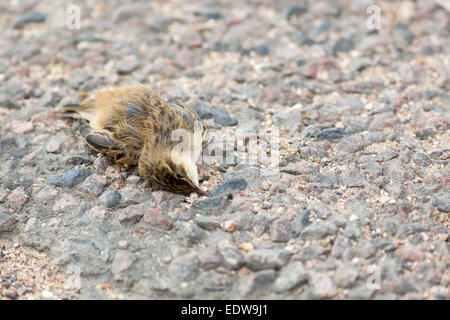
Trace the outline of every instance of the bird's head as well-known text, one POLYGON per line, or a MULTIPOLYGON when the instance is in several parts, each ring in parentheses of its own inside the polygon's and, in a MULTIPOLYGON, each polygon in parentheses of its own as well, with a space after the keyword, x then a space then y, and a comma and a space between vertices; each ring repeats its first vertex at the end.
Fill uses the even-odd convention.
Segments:
POLYGON ((166 154, 166 150, 158 150, 158 155, 146 156, 145 152, 142 153, 140 158, 138 167, 140 175, 145 179, 149 180, 160 188, 171 192, 188 196, 194 192, 200 195, 209 196, 208 193, 200 188, 198 178, 197 165, 189 155, 182 153, 175 155, 166 154))

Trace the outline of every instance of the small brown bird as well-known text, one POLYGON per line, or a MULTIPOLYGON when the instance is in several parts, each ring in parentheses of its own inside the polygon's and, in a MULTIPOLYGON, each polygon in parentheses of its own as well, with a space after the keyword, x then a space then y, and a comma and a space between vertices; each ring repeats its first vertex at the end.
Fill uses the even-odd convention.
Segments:
POLYGON ((83 119, 80 127, 80 131, 86 142, 93 150, 103 153, 113 158, 119 163, 127 165, 137 165, 141 176, 161 189, 188 196, 193 192, 207 196, 208 194, 199 187, 197 167, 196 163, 206 142, 206 128, 201 122, 199 115, 190 107, 179 104, 170 104, 163 100, 155 91, 148 87, 140 84, 136 84, 131 86, 109 90, 99 92, 94 99, 88 100, 78 105, 67 105, 58 110, 63 116, 83 119))

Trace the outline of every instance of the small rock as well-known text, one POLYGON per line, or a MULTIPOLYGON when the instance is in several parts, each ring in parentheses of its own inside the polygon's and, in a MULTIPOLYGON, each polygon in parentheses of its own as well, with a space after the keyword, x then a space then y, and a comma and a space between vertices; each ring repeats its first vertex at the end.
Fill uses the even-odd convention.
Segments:
POLYGON ((311 278, 310 282, 312 285, 310 293, 312 299, 323 299, 332 298, 339 292, 331 280, 327 275, 322 273, 317 273, 319 274, 314 274, 311 278))
POLYGON ((199 227, 195 224, 188 222, 181 221, 177 221, 173 223, 173 225, 178 232, 177 236, 181 241, 184 245, 189 246, 199 241, 205 236, 205 232, 199 227))
POLYGON ((28 200, 30 198, 29 197, 25 191, 24 187, 20 186, 18 187, 12 191, 8 198, 8 202, 11 207, 16 211, 20 211, 28 200))
POLYGON ((224 261, 227 266, 233 269, 236 269, 240 267, 244 262, 244 257, 240 250, 230 241, 226 240, 221 240, 217 245, 217 249, 223 258, 224 261))
POLYGON ((240 281, 238 285, 238 291, 242 297, 252 296, 256 294, 264 296, 264 291, 267 287, 271 285, 275 279, 276 275, 274 270, 265 270, 257 272, 241 277, 240 281))
POLYGON ((316 135, 316 139, 321 140, 325 140, 334 141, 339 140, 350 134, 347 132, 342 128, 328 128, 321 131, 321 132, 316 135))
POLYGON ((107 184, 107 182, 106 178, 98 174, 92 174, 84 180, 84 182, 80 185, 80 189, 81 189, 87 192, 92 196, 98 197, 102 192, 107 184))
POLYGON ((279 269, 286 265, 289 260, 290 256, 288 252, 283 249, 256 249, 249 252, 246 257, 246 265, 252 270, 257 271, 267 269, 279 269))
POLYGON ((116 206, 120 201, 121 200, 121 196, 119 192, 115 190, 106 190, 108 191, 104 192, 100 198, 100 200, 106 207, 111 208, 116 206))
POLYGON ((399 24, 394 27, 393 32, 393 37, 395 42, 397 46, 402 47, 407 47, 413 42, 414 38, 414 34, 404 25, 399 24))
POLYGON ((336 226, 333 223, 329 222, 316 222, 312 224, 303 229, 301 233, 302 238, 313 240, 323 239, 324 238, 330 235, 335 235, 337 230, 336 226))
POLYGON ((294 261, 290 263, 280 271, 277 279, 274 284, 274 288, 275 292, 281 292, 290 290, 295 288, 307 282, 309 278, 309 276, 302 263, 298 261, 294 261))
POLYGON ((342 139, 341 142, 338 143, 337 148, 340 150, 351 153, 354 153, 363 149, 364 149, 364 145, 365 146, 363 137, 359 135, 352 135, 342 139))
POLYGON ((281 128, 286 130, 289 134, 293 135, 297 132, 302 121, 302 115, 299 108, 293 107, 291 108, 285 109, 281 111, 276 113, 272 116, 272 120, 275 125, 281 128))
POLYGON ((243 179, 239 178, 235 178, 227 181, 223 183, 209 193, 213 197, 220 195, 225 195, 230 193, 234 195, 242 191, 247 187, 247 182, 243 179))
POLYGON ((198 257, 201 265, 203 269, 207 270, 215 268, 219 266, 222 261, 222 258, 218 252, 216 248, 204 248, 206 249, 201 249, 197 254, 198 257))
POLYGON ((19 122, 15 122, 12 126, 12 131, 18 134, 22 134, 27 133, 33 130, 34 130, 34 126, 32 122, 30 121, 23 122, 21 121, 17 121, 19 122))
POLYGON ((91 170, 84 168, 80 168, 82 169, 75 169, 67 171, 64 173, 56 175, 48 176, 47 180, 49 183, 57 186, 72 187, 76 184, 80 183, 81 182, 92 173, 91 170))
POLYGON ((12 26, 14 29, 18 29, 23 27, 28 24, 33 23, 40 23, 44 22, 46 18, 44 14, 43 14, 39 12, 31 11, 24 14, 18 18, 18 19, 13 22, 12 26))
POLYGON ((133 253, 129 251, 125 250, 119 250, 114 256, 111 266, 111 270, 113 274, 115 279, 121 278, 120 277, 121 273, 122 273, 127 270, 130 269, 137 259, 137 256, 133 253))
POLYGON ((44 203, 54 198, 58 195, 58 191, 55 189, 49 186, 46 186, 40 190, 34 197, 39 200, 44 202, 44 203))
POLYGON ((270 226, 270 236, 272 241, 279 242, 286 242, 290 240, 294 235, 294 231, 291 224, 289 220, 285 218, 279 218, 275 220, 274 220, 270 226))
POLYGON ((307 12, 308 8, 308 2, 303 0, 301 5, 296 4, 287 6, 284 11, 284 16, 286 20, 290 20, 292 16, 299 16, 307 12))
POLYGON ((46 151, 50 153, 60 153, 61 151, 61 149, 67 137, 66 135, 54 135, 56 136, 52 136, 48 141, 46 147, 46 151))
POLYGON ((412 159, 414 162, 423 166, 427 166, 431 164, 431 159, 426 154, 422 153, 415 153, 412 158, 412 159))
POLYGON ((166 230, 170 230, 172 227, 173 223, 173 219, 164 212, 163 212, 161 208, 149 208, 145 213, 143 217, 143 221, 153 226, 159 227, 162 229, 166 230))
POLYGON ((175 258, 169 265, 168 269, 171 279, 178 283, 180 283, 184 281, 188 281, 196 279, 198 269, 200 265, 200 262, 197 256, 193 254, 188 254, 175 258))
POLYGON ((359 72, 363 70, 369 66, 369 64, 361 60, 356 60, 352 61, 349 67, 349 71, 352 72, 359 72))
POLYGON ((432 201, 433 206, 437 207, 437 209, 441 211, 446 213, 450 212, 450 189, 444 189, 442 190, 436 194, 432 201))
POLYGON ((135 59, 125 59, 119 63, 118 70, 119 71, 117 71, 119 75, 125 75, 130 74, 135 70, 140 67, 141 62, 140 64, 139 60, 135 59))
MULTIPOLYGON (((7 232, 11 231, 14 227, 17 221, 14 215, 4 208, 0 207, 0 233, 3 232, 7 232)), ((1 254, 0 257, 1 259, 1 254)))
POLYGON ((334 280, 337 286, 345 288, 348 288, 353 286, 358 278, 359 274, 359 270, 351 265, 343 265, 337 269, 335 273, 334 280))
POLYGON ((346 38, 341 37, 336 40, 332 47, 332 54, 335 55, 339 52, 348 52, 354 49, 354 44, 353 40, 346 38))
POLYGON ((60 211, 65 209, 69 207, 75 207, 79 205, 78 201, 71 195, 69 194, 63 194, 62 196, 58 198, 54 205, 52 209, 55 211, 60 211))
POLYGON ((214 122, 219 125, 224 126, 232 126, 237 125, 238 121, 238 120, 231 117, 226 113, 209 107, 202 103, 196 103, 190 106, 199 114, 199 115, 201 119, 214 119, 214 122))

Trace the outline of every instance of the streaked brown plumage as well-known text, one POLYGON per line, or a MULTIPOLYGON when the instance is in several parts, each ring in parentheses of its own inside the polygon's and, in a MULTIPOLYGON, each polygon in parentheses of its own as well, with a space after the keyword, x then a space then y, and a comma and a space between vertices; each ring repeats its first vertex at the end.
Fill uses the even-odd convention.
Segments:
POLYGON ((82 135, 90 147, 113 158, 119 163, 130 165, 138 165, 139 172, 142 177, 162 189, 185 195, 196 192, 202 195, 207 195, 198 185, 198 176, 196 162, 204 145, 206 128, 201 124, 201 120, 197 113, 189 107, 179 104, 170 104, 166 102, 152 89, 144 85, 136 84, 132 86, 103 91, 99 92, 94 99, 88 100, 79 105, 68 105, 63 107, 58 111, 64 116, 84 119, 80 129, 82 135), (193 148, 180 148, 180 140, 173 138, 173 131, 183 134, 183 142, 189 142, 193 148))

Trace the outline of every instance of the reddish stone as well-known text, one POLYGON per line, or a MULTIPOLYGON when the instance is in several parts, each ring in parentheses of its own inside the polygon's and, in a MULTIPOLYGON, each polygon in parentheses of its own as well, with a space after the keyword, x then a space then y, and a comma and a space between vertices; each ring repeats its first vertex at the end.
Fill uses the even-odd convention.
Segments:
POLYGON ((35 164, 34 160, 36 156, 40 150, 40 148, 37 148, 39 149, 32 152, 25 156, 24 156, 23 160, 28 164, 31 165, 35 164))
POLYGON ((49 125, 53 123, 57 118, 56 113, 54 112, 41 112, 34 115, 31 120, 34 123, 41 123, 47 125, 49 125))
POLYGON ((152 202, 145 202, 135 205, 128 206, 128 207, 124 209, 119 213, 118 220, 123 223, 124 222, 136 222, 140 220, 150 206, 154 206, 152 202))
POLYGON ((422 261, 423 257, 421 250, 411 245, 405 245, 407 246, 402 246, 398 248, 395 252, 395 254, 400 260, 407 261, 422 261))
POLYGON ((12 192, 9 196, 8 199, 10 206, 16 211, 20 211, 28 200, 29 196, 25 193, 25 191, 24 187, 20 186, 13 190, 12 192))
POLYGON ((320 70, 326 69, 330 65, 330 61, 327 59, 319 59, 317 60, 313 60, 307 63, 303 68, 302 73, 308 78, 316 78, 317 74, 320 70))
POLYGON ((107 182, 106 178, 98 174, 92 174, 91 176, 87 177, 85 181, 80 185, 80 188, 89 193, 90 195, 95 196, 99 196, 103 191, 108 182, 107 182))
POLYGON ((161 228, 165 230, 170 230, 172 227, 173 223, 173 219, 163 212, 162 212, 161 208, 149 208, 145 213, 143 217, 143 221, 154 226, 160 227, 161 228))
POLYGON ((65 135, 55 135, 51 137, 50 138, 47 143, 46 147, 46 151, 50 153, 60 153, 62 148, 62 146, 67 136, 65 135))
POLYGON ((32 131, 34 128, 32 122, 26 121, 27 122, 17 121, 19 122, 15 122, 12 126, 12 131, 18 134, 23 134, 32 131))
POLYGON ((50 200, 54 198, 58 195, 58 191, 51 187, 47 186, 43 188, 33 197, 43 202, 43 204, 45 204, 50 200))
POLYGON ((294 235, 293 229, 289 219, 280 218, 273 221, 270 227, 270 232, 271 240, 275 242, 286 242, 290 240, 294 235))
POLYGON ((56 211, 60 211, 65 209, 69 207, 74 207, 79 205, 79 203, 74 197, 69 194, 63 194, 55 203, 53 207, 53 210, 56 211))

